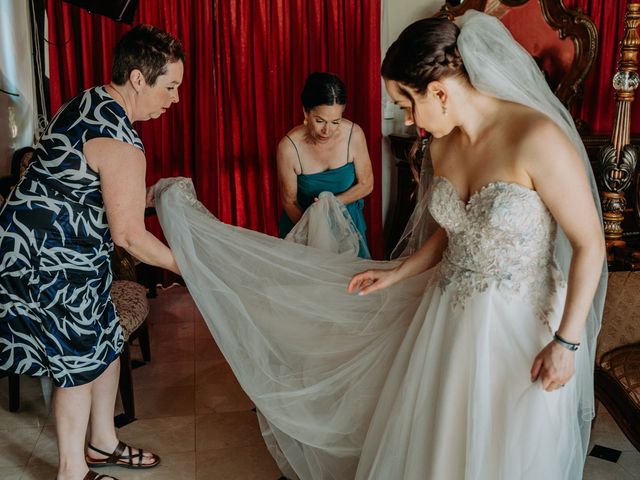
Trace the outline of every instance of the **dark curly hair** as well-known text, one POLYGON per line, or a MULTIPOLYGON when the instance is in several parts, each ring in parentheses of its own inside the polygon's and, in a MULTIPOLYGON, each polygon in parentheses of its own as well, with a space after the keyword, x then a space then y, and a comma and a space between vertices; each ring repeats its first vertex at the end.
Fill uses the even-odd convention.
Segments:
POLYGON ((413 23, 403 30, 399 37, 387 50, 381 69, 382 76, 386 79, 396 81, 410 87, 420 94, 424 94, 430 82, 449 77, 458 76, 468 78, 459 52, 457 48, 457 39, 460 31, 457 25, 448 19, 440 18, 426 18, 413 23))
POLYGON ((117 85, 122 85, 126 83, 132 71, 136 69, 141 71, 148 85, 153 86, 159 76, 166 73, 166 64, 185 60, 185 54, 181 42, 171 34, 154 26, 142 24, 133 28, 120 39, 115 47, 112 74, 112 81, 117 85))

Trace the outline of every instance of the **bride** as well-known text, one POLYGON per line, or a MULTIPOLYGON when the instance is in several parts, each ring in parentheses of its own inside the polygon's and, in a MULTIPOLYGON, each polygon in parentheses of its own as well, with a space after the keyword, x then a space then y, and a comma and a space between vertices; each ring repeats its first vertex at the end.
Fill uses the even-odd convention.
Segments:
POLYGON ((265 441, 286 477, 305 479, 456 480, 581 479, 593 409, 592 364, 604 293, 604 251, 594 179, 571 117, 551 92, 534 62, 497 20, 480 13, 467 13, 458 25, 443 19, 424 19, 408 27, 388 50, 382 69, 389 95, 405 110, 406 120, 435 137, 430 146, 435 176, 421 178, 422 195, 408 228, 404 261, 378 262, 329 253, 220 223, 198 202, 188 179, 163 180, 155 188, 160 220, 192 296, 237 378, 257 407, 265 441))

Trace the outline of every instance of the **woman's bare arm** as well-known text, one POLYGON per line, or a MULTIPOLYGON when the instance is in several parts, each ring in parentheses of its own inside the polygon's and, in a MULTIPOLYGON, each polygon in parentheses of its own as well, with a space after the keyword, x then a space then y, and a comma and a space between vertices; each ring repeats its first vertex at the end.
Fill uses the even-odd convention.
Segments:
POLYGON ((304 210, 298 205, 297 196, 297 177, 296 166, 298 162, 298 158, 294 148, 289 139, 285 137, 280 141, 277 150, 277 161, 278 181, 283 209, 291 221, 294 223, 298 222, 302 216, 304 210))
POLYGON ((99 174, 103 199, 112 238, 115 244, 123 248, 136 258, 145 263, 167 269, 175 273, 180 273, 173 255, 170 249, 146 229, 144 221, 144 212, 146 204, 145 172, 146 164, 144 154, 137 148, 123 142, 106 138, 99 138, 88 141, 84 147, 84 154, 90 167, 99 174))
MULTIPOLYGON (((564 310, 557 334, 571 343, 579 343, 582 338, 585 324, 602 271, 605 255, 605 247, 602 229, 584 165, 573 145, 563 132, 549 120, 534 128, 525 141, 521 157, 525 159, 527 169, 538 193, 551 213, 570 241, 573 251, 568 278, 568 288, 564 310)), ((553 342, 537 356, 532 369, 532 379, 540 376, 545 389, 551 390, 567 382, 573 374, 573 353, 557 343, 553 342)))
POLYGON ((372 192, 374 180, 371 163, 364 133, 358 125, 354 124, 350 146, 349 150, 353 159, 357 181, 352 187, 336 196, 338 200, 347 205, 367 196, 372 192))

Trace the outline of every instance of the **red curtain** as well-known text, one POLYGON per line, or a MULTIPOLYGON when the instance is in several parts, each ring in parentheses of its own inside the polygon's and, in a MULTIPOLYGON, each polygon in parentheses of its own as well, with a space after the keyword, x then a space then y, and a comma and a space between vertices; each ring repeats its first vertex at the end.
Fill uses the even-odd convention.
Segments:
MULTIPOLYGON (((207 2, 159 2, 141 0, 136 23, 150 23, 171 32, 183 41, 188 58, 183 85, 180 91, 181 101, 158 120, 138 123, 136 127, 141 135, 145 146, 148 165, 148 181, 153 182, 159 178, 169 176, 196 176, 197 159, 210 157, 206 140, 210 137, 212 128, 213 106, 209 93, 213 87, 213 52, 204 43, 212 40, 213 18, 212 6, 207 2)), ((51 109, 53 114, 65 102, 83 90, 92 86, 107 83, 110 79, 113 48, 118 39, 129 27, 57 0, 48 0, 47 8, 49 32, 50 82, 51 109)))
MULTIPOLYGON (((184 44, 187 55, 181 101, 158 120, 137 124, 146 148, 149 183, 166 176, 187 176, 193 178, 199 198, 222 221, 273 234, 277 234, 277 220, 281 210, 278 196, 275 154, 277 143, 290 128, 302 121, 299 93, 307 74, 315 70, 329 70, 339 75, 346 83, 350 98, 345 115, 363 128, 367 138, 376 181, 374 191, 367 200, 366 216, 371 250, 378 257, 382 255, 381 198, 380 31, 380 0, 272 0, 255 2, 251 0, 165 0, 141 0, 135 23, 150 23, 175 34, 184 44)), ((51 110, 55 112, 63 103, 84 89, 109 81, 112 49, 119 37, 129 28, 57 0, 48 0, 51 110)))
MULTIPOLYGON (((627 6, 626 0, 565 0, 565 5, 570 8, 576 8, 587 14, 595 22, 598 32, 599 40, 598 55, 591 72, 586 80, 582 100, 573 109, 574 117, 583 120, 590 126, 594 133, 601 134, 610 134, 612 129, 615 110, 614 95, 612 80, 617 68, 620 52, 620 44, 624 30, 624 17, 627 6)), ((631 119, 631 127, 632 133, 640 133, 640 99, 636 98, 632 106, 631 119)))
POLYGON ((350 95, 345 116, 359 124, 366 134, 376 179, 374 191, 367 201, 366 214, 370 244, 375 255, 382 254, 380 165, 381 161, 380 67, 380 1, 358 0, 277 0, 256 2, 244 0, 216 1, 215 61, 216 85, 215 171, 209 176, 217 179, 216 204, 220 216, 236 224, 276 234, 277 218, 281 210, 277 199, 277 179, 275 165, 275 147, 286 132, 302 121, 302 108, 299 95, 305 78, 311 71, 326 70, 338 74, 345 82, 350 95))

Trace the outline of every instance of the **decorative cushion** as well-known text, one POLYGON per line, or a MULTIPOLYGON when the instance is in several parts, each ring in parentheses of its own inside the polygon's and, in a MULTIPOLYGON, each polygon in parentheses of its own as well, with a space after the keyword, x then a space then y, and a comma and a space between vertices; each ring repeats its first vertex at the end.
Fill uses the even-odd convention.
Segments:
POLYGON ((621 346, 640 342, 640 294, 640 271, 633 272, 613 272, 609 274, 607 292, 602 327, 598 339, 598 344, 596 358, 599 365, 603 354, 621 346))
POLYGON ((633 344, 618 348, 606 353, 602 356, 601 365, 604 370, 612 377, 616 380, 636 406, 640 411, 640 344, 633 344))
POLYGON ((125 342, 129 337, 145 320, 149 312, 149 304, 146 295, 146 288, 138 283, 133 281, 125 280, 116 280, 112 282, 111 296, 119 316, 124 335, 125 342))

